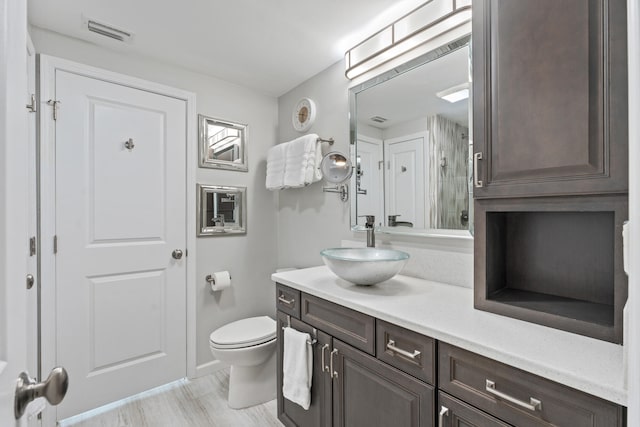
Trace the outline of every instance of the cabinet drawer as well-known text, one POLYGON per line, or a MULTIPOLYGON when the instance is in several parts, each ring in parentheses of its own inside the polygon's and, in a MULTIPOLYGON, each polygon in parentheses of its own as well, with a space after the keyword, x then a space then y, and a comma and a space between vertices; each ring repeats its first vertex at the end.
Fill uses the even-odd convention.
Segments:
POLYGON ((377 358, 401 370, 430 384, 434 384, 435 374, 435 340, 410 330, 386 322, 381 320, 377 320, 376 333, 376 352, 377 358))
POLYGON ((300 291, 288 287, 278 283, 276 286, 276 309, 296 318, 300 318, 300 291))
POLYGON ((301 319, 305 322, 331 335, 352 346, 368 353, 374 355, 375 348, 374 344, 375 338, 375 319, 370 316, 307 294, 301 293, 301 319))
POLYGON ((437 414, 442 420, 437 427, 451 427, 458 426, 481 427, 511 427, 511 426, 477 409, 442 392, 438 393, 438 405, 437 414))
POLYGON ((620 406, 515 368, 444 343, 439 343, 439 387, 446 392, 479 408, 507 422, 520 427, 560 426, 577 427, 624 426, 624 408, 620 406))

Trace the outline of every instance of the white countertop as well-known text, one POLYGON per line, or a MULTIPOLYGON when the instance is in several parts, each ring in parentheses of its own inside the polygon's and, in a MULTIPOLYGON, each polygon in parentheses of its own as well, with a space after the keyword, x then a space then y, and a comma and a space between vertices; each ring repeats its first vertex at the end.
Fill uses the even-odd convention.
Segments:
POLYGON ((322 266, 272 274, 272 280, 313 295, 437 339, 613 402, 627 406, 627 397, 622 346, 527 322, 474 309, 473 304, 473 290, 400 275, 374 286, 357 286, 339 278, 326 267, 322 266))

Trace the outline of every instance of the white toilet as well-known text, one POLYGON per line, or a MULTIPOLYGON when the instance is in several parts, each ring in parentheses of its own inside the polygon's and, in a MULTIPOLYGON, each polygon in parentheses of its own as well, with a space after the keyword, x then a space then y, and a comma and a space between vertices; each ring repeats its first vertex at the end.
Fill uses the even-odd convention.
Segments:
POLYGON ((276 398, 276 322, 268 316, 261 316, 239 320, 220 327, 210 334, 210 346, 212 353, 217 359, 230 365, 230 373, 228 403, 229 407, 239 409, 267 402, 276 398))

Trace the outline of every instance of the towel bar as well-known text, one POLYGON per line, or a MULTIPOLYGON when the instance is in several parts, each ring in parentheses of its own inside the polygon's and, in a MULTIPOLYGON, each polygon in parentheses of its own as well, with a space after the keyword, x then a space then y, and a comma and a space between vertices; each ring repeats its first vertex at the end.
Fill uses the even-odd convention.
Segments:
POLYGON ((335 142, 333 138, 325 139, 318 137, 317 140, 317 142, 328 142, 331 147, 334 143, 335 142))
MULTIPOLYGON (((315 345, 317 342, 317 329, 315 328, 313 328, 313 337, 311 341, 307 341, 308 344, 311 345, 315 345)), ((291 318, 288 314, 287 319, 287 324, 286 328, 284 325, 281 330, 285 330, 287 327, 291 328, 291 318)))

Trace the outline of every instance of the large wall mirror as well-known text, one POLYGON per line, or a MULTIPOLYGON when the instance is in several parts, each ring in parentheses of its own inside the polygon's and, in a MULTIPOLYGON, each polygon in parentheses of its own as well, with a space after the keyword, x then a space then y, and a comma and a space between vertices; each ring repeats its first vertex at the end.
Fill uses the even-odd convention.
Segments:
POLYGON ((384 74, 350 89, 350 125, 353 163, 356 168, 351 180, 352 191, 351 222, 353 229, 360 229, 364 226, 362 215, 375 215, 379 231, 402 234, 429 234, 471 236, 473 223, 471 110, 470 35, 421 56, 384 74))
POLYGON ((199 114, 199 129, 200 167, 225 169, 241 171, 248 171, 247 154, 247 125, 216 119, 199 114))

